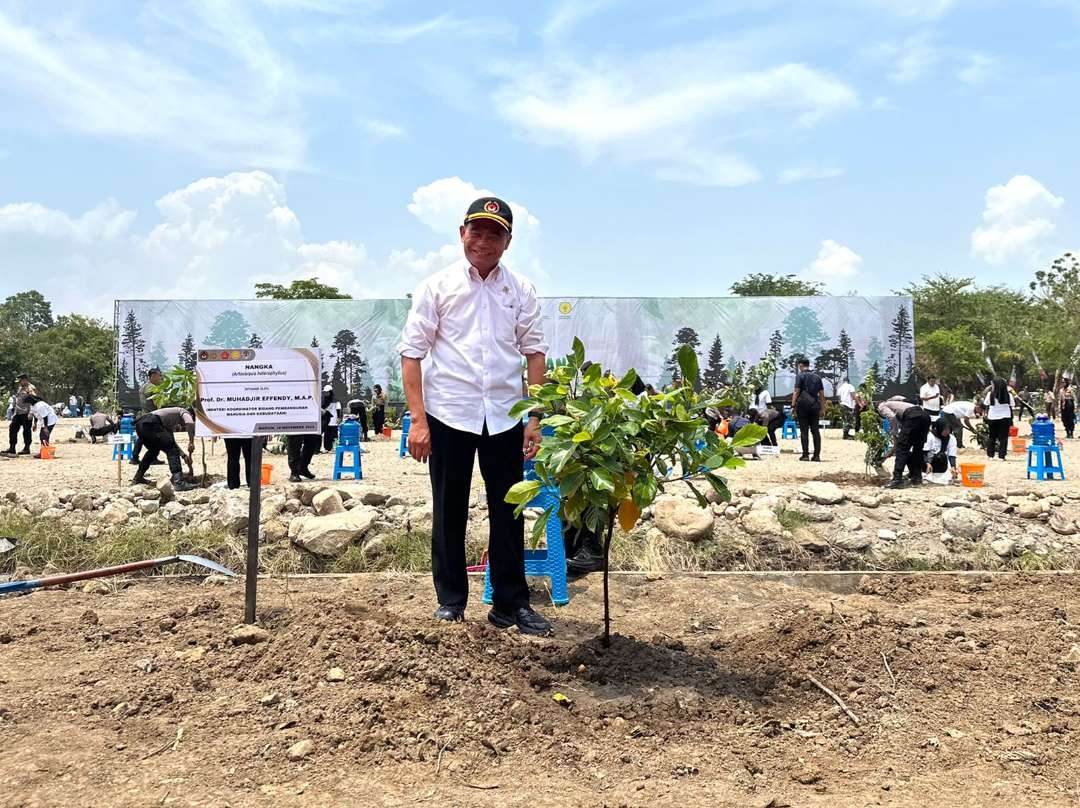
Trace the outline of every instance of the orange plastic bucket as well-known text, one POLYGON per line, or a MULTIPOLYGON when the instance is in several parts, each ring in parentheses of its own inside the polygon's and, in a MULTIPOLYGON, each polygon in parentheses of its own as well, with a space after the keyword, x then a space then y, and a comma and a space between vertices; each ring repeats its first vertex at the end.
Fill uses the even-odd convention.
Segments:
POLYGON ((261 464, 261 485, 268 485, 271 483, 273 467, 271 464, 261 464))
POLYGON ((392 438, 392 429, 389 427, 384 427, 383 431, 383 435, 388 438, 392 438))
POLYGON ((40 453, 40 458, 44 460, 49 460, 54 459, 54 454, 55 450, 52 445, 41 446, 40 453))
POLYGON ((1019 430, 1018 426, 1014 425, 1009 428, 1009 437, 1014 438, 1018 436, 1019 430))
POLYGON ((1015 437, 1011 439, 1012 446, 1011 447, 1012 452, 1016 454, 1025 454, 1027 447, 1027 442, 1025 438, 1015 437))
POLYGON ((962 485, 966 487, 982 487, 984 483, 985 464, 960 464, 960 470, 962 485))

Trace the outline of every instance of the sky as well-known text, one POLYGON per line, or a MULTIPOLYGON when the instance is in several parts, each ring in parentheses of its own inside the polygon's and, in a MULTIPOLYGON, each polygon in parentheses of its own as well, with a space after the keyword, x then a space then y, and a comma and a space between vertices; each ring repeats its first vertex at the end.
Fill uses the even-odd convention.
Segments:
POLYGON ((585 0, 496 4, 315 0, 0 1, 0 297, 34 287, 56 308, 111 318, 114 298, 250 298, 256 282, 316 277, 357 297, 398 297, 461 255, 456 231, 469 201, 485 192, 500 195, 515 209, 515 236, 505 262, 530 277, 545 296, 719 296, 747 272, 789 273, 822 282, 830 294, 886 294, 930 273, 946 272, 1020 287, 1062 251, 1079 248, 1080 0, 689 0, 678 5, 639 0, 585 0))

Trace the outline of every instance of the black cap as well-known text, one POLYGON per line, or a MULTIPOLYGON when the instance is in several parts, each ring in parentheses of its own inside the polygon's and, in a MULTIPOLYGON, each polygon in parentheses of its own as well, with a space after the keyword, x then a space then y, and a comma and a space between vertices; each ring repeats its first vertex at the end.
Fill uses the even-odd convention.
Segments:
POLYGON ((510 206, 503 200, 493 197, 483 197, 476 200, 469 206, 464 220, 466 224, 477 219, 493 220, 505 228, 508 233, 512 233, 513 216, 510 206))
POLYGON ((16 381, 19 381, 23 379, 27 379, 28 381, 28 374, 24 373, 21 373, 16 377, 16 381))

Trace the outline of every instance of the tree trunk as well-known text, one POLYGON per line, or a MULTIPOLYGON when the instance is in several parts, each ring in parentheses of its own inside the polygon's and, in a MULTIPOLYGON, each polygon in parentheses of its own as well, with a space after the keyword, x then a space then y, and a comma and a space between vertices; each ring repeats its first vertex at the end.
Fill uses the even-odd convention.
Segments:
POLYGON ((603 595, 604 617, 604 632, 602 642, 604 648, 610 647, 610 616, 609 593, 609 556, 614 524, 617 513, 613 510, 609 512, 607 529, 603 549, 603 595))
POLYGON ((205 486, 207 482, 207 470, 206 461, 205 438, 200 438, 201 450, 202 478, 202 485, 205 486))

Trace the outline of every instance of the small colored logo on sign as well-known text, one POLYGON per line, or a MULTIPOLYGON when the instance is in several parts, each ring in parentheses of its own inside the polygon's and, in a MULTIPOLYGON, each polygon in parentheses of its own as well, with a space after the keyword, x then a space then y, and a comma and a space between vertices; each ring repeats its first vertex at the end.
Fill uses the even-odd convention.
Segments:
POLYGON ((558 310, 561 315, 568 315, 572 311, 573 307, 571 303, 567 301, 563 301, 558 305, 558 310))

